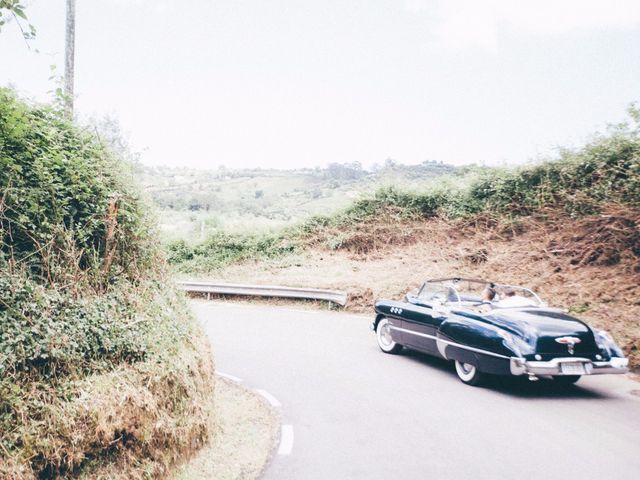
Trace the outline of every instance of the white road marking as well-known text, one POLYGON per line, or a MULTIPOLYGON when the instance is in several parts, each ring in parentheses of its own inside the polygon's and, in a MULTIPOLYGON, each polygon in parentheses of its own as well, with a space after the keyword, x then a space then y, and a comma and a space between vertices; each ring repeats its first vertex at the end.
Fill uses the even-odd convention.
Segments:
POLYGON ((243 380, 241 378, 228 374, 218 371, 214 372, 219 376, 227 379, 237 383, 242 383, 243 380))
POLYGON ((294 436, 293 425, 282 425, 281 432, 281 438, 280 445, 278 451, 278 455, 290 455, 293 448, 294 436))
POLYGON ((282 404, 272 395, 266 391, 264 390, 259 389, 255 391, 265 398, 272 406, 277 408, 281 407, 282 404))

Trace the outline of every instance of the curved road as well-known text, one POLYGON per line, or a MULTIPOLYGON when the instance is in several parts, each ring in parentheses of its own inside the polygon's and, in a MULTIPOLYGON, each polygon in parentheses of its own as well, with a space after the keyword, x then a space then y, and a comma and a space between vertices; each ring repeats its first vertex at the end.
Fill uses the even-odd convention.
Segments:
POLYGON ((343 313, 196 301, 193 305, 213 344, 217 370, 242 378, 247 386, 267 391, 282 403, 283 424, 293 425, 294 439, 291 455, 276 455, 263 477, 268 480, 355 479, 487 479, 552 480, 613 478, 617 480, 640 479, 640 384, 620 375, 583 378, 576 386, 560 389, 548 382, 513 381, 483 389, 462 385, 449 364, 410 351, 394 356, 381 353, 368 327, 371 318, 343 313))

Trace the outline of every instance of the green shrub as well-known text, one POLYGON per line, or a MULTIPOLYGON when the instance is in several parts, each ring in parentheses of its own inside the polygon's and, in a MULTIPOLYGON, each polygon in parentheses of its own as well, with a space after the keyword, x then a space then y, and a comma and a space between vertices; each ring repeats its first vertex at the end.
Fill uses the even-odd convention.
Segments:
POLYGON ((20 263, 42 281, 77 281, 81 278, 96 286, 104 285, 117 276, 136 277, 155 260, 149 232, 150 226, 138 195, 123 172, 124 165, 101 144, 93 133, 76 128, 54 109, 45 105, 29 105, 18 99, 10 89, 0 89, 0 254, 8 261, 20 263))
POLYGON ((114 155, 94 134, 72 125, 54 108, 20 101, 11 90, 0 89, 0 446, 0 478, 26 479, 68 477, 137 478, 164 477, 171 465, 205 443, 213 433, 213 365, 206 339, 189 313, 183 296, 170 286, 161 252, 156 246, 146 206, 131 183, 128 165, 114 155))
POLYGON ((134 302, 136 293, 127 283, 102 295, 93 297, 74 297, 56 289, 48 289, 21 275, 11 275, 2 272, 0 279, 0 376, 12 374, 19 371, 36 370, 45 375, 63 375, 75 371, 90 371, 97 364, 116 364, 124 361, 133 362, 145 356, 145 331, 148 326, 138 321, 134 302))
POLYGON ((234 235, 218 232, 209 236, 204 242, 191 246, 182 240, 169 243, 167 247, 168 257, 168 262, 178 266, 180 271, 203 271, 214 270, 235 262, 258 258, 272 258, 291 253, 297 250, 300 246, 296 241, 283 234, 277 235, 272 234, 252 235, 234 235))
POLYGON ((635 130, 619 129, 606 136, 600 136, 578 151, 562 151, 560 159, 518 169, 489 172, 471 186, 467 194, 468 204, 475 206, 475 210, 496 212, 512 215, 528 215, 545 208, 560 208, 572 216, 588 215, 597 212, 603 203, 615 202, 636 206, 640 205, 640 137, 635 130))
MULTIPOLYGON (((560 209, 573 216, 595 214, 603 204, 611 202, 640 206, 640 132, 635 110, 631 109, 631 113, 637 125, 623 124, 612 129, 608 135, 600 135, 581 149, 574 151, 562 150, 559 159, 546 161, 536 165, 513 169, 495 168, 473 172, 474 178, 468 186, 463 184, 457 188, 443 187, 424 192, 411 192, 390 188, 378 190, 373 196, 357 201, 349 209, 322 223, 337 225, 360 221, 384 210, 397 210, 399 215, 410 217, 428 217, 439 215, 450 217, 462 217, 483 212, 512 216, 529 215, 547 208, 560 209)), ((323 225, 311 219, 306 230, 311 231, 314 225, 321 229, 323 225)))

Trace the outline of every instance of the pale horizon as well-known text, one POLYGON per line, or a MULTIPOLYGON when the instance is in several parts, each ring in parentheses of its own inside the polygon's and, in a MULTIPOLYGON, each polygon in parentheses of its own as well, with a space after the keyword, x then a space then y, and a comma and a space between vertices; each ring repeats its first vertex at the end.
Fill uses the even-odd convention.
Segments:
MULTIPOLYGON (((407 165, 433 160, 451 164, 519 165, 554 153, 558 147, 577 147, 608 124, 625 120, 627 105, 640 99, 640 2, 623 0, 609 2, 569 0, 522 5, 503 0, 485 2, 410 0, 300 2, 243 0, 185 1, 178 10, 168 1, 121 0, 77 1, 76 112, 80 119, 110 115, 118 120, 145 165, 206 169, 227 168, 292 169, 322 167, 330 163, 360 162, 365 168, 390 158, 407 165)), ((58 64, 57 73, 62 74, 64 41, 64 0, 32 0, 25 11, 38 31, 28 50, 14 21, 4 26, 0 35, 0 86, 14 85, 21 95, 41 101, 51 98, 50 64, 58 64)))

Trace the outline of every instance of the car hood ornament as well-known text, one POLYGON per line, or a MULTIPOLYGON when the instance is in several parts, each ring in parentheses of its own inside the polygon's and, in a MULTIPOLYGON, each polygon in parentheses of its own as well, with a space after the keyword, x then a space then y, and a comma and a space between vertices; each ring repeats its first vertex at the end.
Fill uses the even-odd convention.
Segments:
POLYGON ((559 337, 555 339, 556 343, 567 345, 568 351, 569 354, 573 355, 574 351, 575 345, 581 342, 580 338, 568 336, 562 336, 564 337, 559 337))

